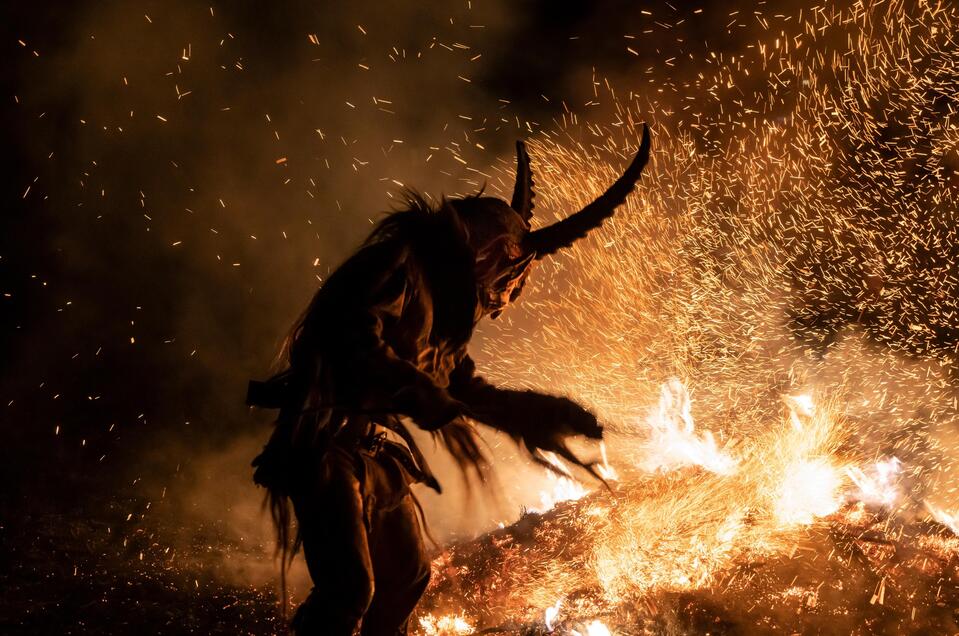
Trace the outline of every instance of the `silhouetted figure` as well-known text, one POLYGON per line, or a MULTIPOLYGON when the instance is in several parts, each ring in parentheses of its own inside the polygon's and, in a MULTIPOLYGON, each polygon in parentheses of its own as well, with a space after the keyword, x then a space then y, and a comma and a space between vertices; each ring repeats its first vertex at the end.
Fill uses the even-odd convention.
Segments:
POLYGON ((439 486, 405 425, 408 420, 438 437, 463 470, 482 478, 488 465, 470 419, 509 433, 543 463, 537 451, 552 451, 590 470, 564 444, 569 435, 600 439, 603 431, 593 414, 567 398, 524 391, 497 389, 478 376, 466 349, 476 324, 485 315, 498 316, 519 294, 534 262, 569 245, 608 218, 630 193, 649 157, 650 137, 645 127, 641 149, 624 174, 598 199, 562 222, 531 232, 533 184, 526 147, 519 141, 517 178, 512 203, 481 196, 444 200, 435 208, 411 192, 406 209, 392 213, 377 226, 361 248, 327 279, 295 326, 287 344, 288 368, 264 383, 250 382, 249 404, 280 410, 275 430, 263 453, 254 460, 255 482, 267 488, 285 564, 301 545, 315 586, 292 620, 295 633, 350 636, 359 625, 364 636, 406 635, 408 619, 429 581, 430 565, 422 539, 421 514, 409 486, 419 481, 440 492, 439 486), (296 535, 291 539, 288 501, 297 517, 296 535))

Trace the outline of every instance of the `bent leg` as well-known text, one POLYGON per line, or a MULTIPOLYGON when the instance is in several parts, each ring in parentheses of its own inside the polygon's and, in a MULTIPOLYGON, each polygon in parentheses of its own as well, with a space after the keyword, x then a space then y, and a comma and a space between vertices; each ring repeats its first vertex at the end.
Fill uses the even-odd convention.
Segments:
POLYGON ((428 584, 430 576, 430 564, 423 541, 422 530, 412 497, 408 494, 396 509, 377 516, 374 526, 371 547, 376 583, 376 590, 362 626, 361 636, 398 636, 407 634, 409 618, 428 584))
POLYGON ((331 451, 327 455, 312 487, 292 497, 306 562, 314 587, 310 595, 297 611, 292 628, 297 636, 351 636, 369 607, 374 594, 373 570, 364 518, 362 494, 352 458, 346 453, 331 451))

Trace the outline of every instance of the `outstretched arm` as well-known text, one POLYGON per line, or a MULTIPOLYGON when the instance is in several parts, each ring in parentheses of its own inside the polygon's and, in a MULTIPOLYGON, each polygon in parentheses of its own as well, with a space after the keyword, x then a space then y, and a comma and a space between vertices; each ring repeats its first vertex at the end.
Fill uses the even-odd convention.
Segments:
POLYGON ((491 427, 505 432, 524 445, 534 460, 554 470, 554 466, 542 457, 542 452, 552 452, 569 461, 585 468, 598 477, 592 464, 584 463, 566 445, 567 438, 580 435, 590 439, 602 439, 603 429, 594 414, 568 398, 524 390, 501 389, 492 385, 476 373, 475 363, 466 355, 451 375, 449 392, 456 399, 466 404, 469 416, 491 427))

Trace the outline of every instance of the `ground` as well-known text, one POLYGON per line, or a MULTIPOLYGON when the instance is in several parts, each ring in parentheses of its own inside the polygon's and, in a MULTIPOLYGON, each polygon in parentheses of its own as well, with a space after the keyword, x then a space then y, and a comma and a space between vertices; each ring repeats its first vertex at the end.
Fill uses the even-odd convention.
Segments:
MULTIPOLYGON (((700 589, 661 590, 616 606, 602 603, 597 589, 571 589, 553 625, 556 634, 586 633, 585 624, 600 619, 615 634, 752 634, 756 633, 949 634, 959 632, 959 542, 945 527, 926 521, 905 523, 851 505, 802 532, 789 552, 758 560, 736 562, 700 589)), ((164 536, 171 528, 123 530, 128 507, 117 502, 99 521, 63 514, 28 515, 2 527, 2 542, 9 552, 0 579, 4 592, 0 606, 0 633, 17 634, 280 634, 282 623, 276 585, 253 586, 226 582, 205 564, 238 561, 270 567, 269 551, 229 539, 227 529, 213 525, 194 528, 191 545, 164 548, 164 536)), ((567 550, 572 558, 579 548, 574 521, 584 508, 615 495, 599 492, 582 500, 561 504, 545 515, 529 514, 513 525, 448 549, 435 561, 434 578, 420 615, 463 614, 479 632, 522 635, 545 634, 544 608, 523 592, 530 581, 517 581, 521 558, 533 562, 567 550)), ((235 566, 227 579, 237 580, 235 566)))

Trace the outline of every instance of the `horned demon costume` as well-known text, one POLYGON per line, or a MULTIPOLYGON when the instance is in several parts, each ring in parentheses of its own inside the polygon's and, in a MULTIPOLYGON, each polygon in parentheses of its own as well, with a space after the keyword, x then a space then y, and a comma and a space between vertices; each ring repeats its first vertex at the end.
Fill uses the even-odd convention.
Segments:
POLYGON ((438 437, 463 469, 482 477, 487 464, 471 422, 479 422, 512 435, 541 461, 541 451, 551 451, 588 468, 566 448, 565 439, 578 434, 598 440, 603 432, 594 415, 566 397, 496 388, 478 376, 466 349, 477 322, 485 315, 497 316, 520 293, 534 261, 569 246, 612 214, 632 190, 649 158, 650 136, 645 128, 639 152, 624 174, 600 197, 580 211, 551 226, 531 231, 533 180, 524 144, 517 142, 518 168, 512 203, 481 196, 445 200, 436 208, 412 193, 406 209, 392 213, 376 227, 363 246, 326 280, 295 327, 287 345, 288 368, 266 382, 251 382, 248 404, 281 409, 274 432, 263 453, 254 460, 254 481, 267 488, 284 560, 301 546, 315 587, 293 619, 296 633, 350 636, 358 627, 364 636, 405 635, 409 617, 429 581, 429 563, 423 543, 421 519, 409 485, 416 482, 441 490, 405 424, 409 420, 438 437), (296 536, 291 540, 289 502, 297 518, 296 536))

